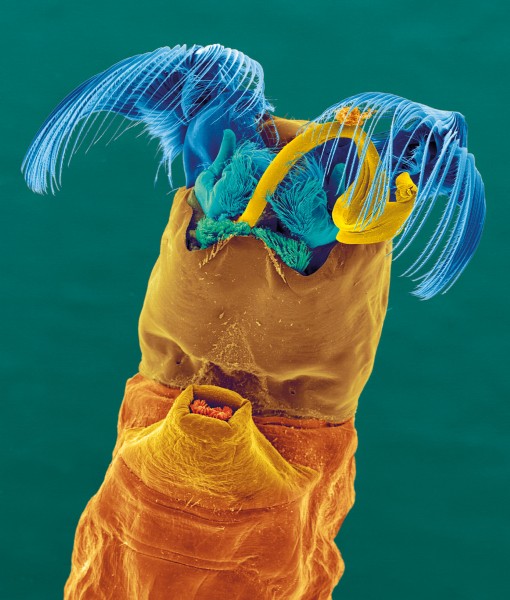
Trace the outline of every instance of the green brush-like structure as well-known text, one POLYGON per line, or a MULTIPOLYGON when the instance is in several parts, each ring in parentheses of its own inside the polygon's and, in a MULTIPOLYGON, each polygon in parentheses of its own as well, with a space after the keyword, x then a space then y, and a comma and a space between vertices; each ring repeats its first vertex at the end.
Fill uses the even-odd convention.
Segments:
POLYGON ((205 216, 198 221, 195 236, 202 249, 209 247, 219 241, 232 236, 253 236, 264 241, 266 245, 277 253, 285 264, 303 274, 313 254, 305 243, 271 230, 260 227, 250 227, 248 223, 232 221, 228 218, 217 220, 205 216))

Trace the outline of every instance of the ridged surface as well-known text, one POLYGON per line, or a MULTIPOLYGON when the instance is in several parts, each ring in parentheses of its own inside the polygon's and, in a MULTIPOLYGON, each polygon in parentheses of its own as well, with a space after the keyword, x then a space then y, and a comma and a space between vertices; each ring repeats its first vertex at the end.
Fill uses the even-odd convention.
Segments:
POLYGON ((118 442, 101 490, 89 501, 77 528, 70 575, 65 588, 65 599, 208 600, 238 599, 313 600, 329 599, 345 568, 334 540, 354 500, 355 452, 357 441, 353 420, 334 425, 325 421, 274 417, 252 417, 250 402, 232 391, 213 386, 191 385, 181 392, 150 381, 138 374, 128 382, 119 418, 118 442), (236 411, 228 422, 190 413, 188 406, 195 397, 230 405, 236 411))

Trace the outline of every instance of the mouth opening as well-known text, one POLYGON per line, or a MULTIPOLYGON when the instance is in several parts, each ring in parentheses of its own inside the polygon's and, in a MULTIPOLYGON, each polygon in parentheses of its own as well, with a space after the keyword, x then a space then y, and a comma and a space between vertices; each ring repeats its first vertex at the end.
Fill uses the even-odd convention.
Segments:
POLYGON ((232 417, 236 409, 210 400, 197 399, 195 398, 189 405, 191 414, 199 414, 208 417, 215 418, 220 420, 227 421, 232 417))

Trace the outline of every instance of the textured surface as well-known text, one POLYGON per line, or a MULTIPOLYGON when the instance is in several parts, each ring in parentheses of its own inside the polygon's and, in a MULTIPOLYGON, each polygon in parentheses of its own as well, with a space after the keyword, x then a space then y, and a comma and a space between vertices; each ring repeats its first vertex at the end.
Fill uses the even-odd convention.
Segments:
POLYGON ((302 276, 279 261, 261 240, 250 237, 234 237, 209 249, 188 251, 185 244, 185 234, 192 210, 185 200, 188 191, 181 189, 176 193, 169 222, 162 239, 160 256, 152 273, 140 321, 139 332, 142 354, 140 372, 147 377, 179 388, 189 383, 208 383, 226 387, 250 396, 256 414, 273 414, 279 410, 289 415, 344 420, 354 415, 359 396, 371 372, 387 306, 391 257, 387 255, 391 243, 354 246, 336 244, 323 267, 310 276, 302 276))
POLYGON ((226 600, 232 599, 319 600, 331 598, 331 592, 343 573, 344 563, 333 540, 354 500, 355 452, 357 441, 353 420, 335 425, 325 421, 279 417, 252 417, 250 402, 232 391, 213 386, 190 385, 181 393, 138 375, 128 381, 119 419, 117 446, 103 485, 87 506, 77 527, 71 573, 65 588, 65 600, 119 599, 226 600), (195 397, 232 406, 234 414, 228 422, 190 413, 189 405, 195 397))
MULTIPOLYGON (((284 265, 262 241, 251 237, 234 237, 205 250, 186 250, 186 232, 193 213, 185 198, 193 189, 180 188, 175 195, 169 221, 162 238, 159 257, 151 275, 139 325, 139 334, 142 353, 140 372, 148 378, 171 386, 182 387, 190 383, 205 383, 223 386, 250 397, 256 415, 282 414, 342 421, 354 416, 359 396, 371 372, 387 306, 391 258, 391 242, 354 246, 336 244, 323 267, 310 276, 303 276, 284 265)), ((285 121, 281 132, 289 139, 302 122, 285 121)))

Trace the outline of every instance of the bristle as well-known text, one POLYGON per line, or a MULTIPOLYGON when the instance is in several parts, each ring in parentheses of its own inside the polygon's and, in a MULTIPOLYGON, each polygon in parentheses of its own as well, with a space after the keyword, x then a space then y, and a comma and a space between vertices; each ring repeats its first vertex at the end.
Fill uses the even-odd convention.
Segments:
POLYGON ((312 256, 312 252, 303 241, 290 238, 279 233, 266 229, 254 227, 252 231, 254 235, 265 242, 267 246, 275 251, 279 255, 283 262, 296 271, 303 273, 307 267, 312 256))
MULTIPOLYGON (((370 143, 376 147, 380 160, 367 187, 356 226, 362 232, 382 215, 388 200, 395 200, 395 177, 406 171, 418 188, 412 212, 395 240, 393 258, 397 259, 416 243, 440 203, 444 206, 433 233, 404 273, 419 283, 414 293, 423 299, 448 290, 466 266, 479 243, 485 217, 485 199, 483 183, 472 156, 467 150, 467 127, 463 116, 457 112, 439 110, 389 94, 372 92, 352 96, 331 106, 311 122, 304 125, 298 133, 314 123, 341 124, 339 135, 298 162, 268 200, 277 216, 290 233, 311 249, 332 242, 338 230, 333 224, 330 211, 335 197, 346 191, 346 207, 353 201, 370 143), (353 141, 340 138, 344 127, 354 128, 354 140, 363 131, 361 147, 357 148, 353 141), (344 165, 341 178, 334 169, 339 165, 344 165)), ((81 84, 60 103, 42 125, 26 154, 22 167, 28 186, 37 193, 54 192, 61 186, 63 167, 91 134, 90 146, 109 133, 113 140, 134 124, 140 124, 149 135, 158 140, 171 187, 173 161, 182 151, 187 188, 193 186, 199 173, 210 165, 218 152, 224 130, 231 129, 239 140, 244 140, 230 161, 228 176, 218 188, 218 202, 224 218, 242 213, 272 155, 263 145, 258 126, 275 109, 265 98, 263 69, 257 62, 237 50, 214 44, 204 47, 198 45, 166 47, 125 59, 81 84), (121 125, 114 130, 111 117, 123 117, 121 125)), ((288 260, 300 265, 307 261, 302 257, 288 260)))
POLYGON ((268 201, 282 224, 295 236, 303 240, 309 247, 313 248, 334 241, 339 230, 333 223, 327 207, 328 203, 327 196, 322 184, 324 180, 324 172, 318 160, 311 156, 302 158, 288 174, 276 189, 275 193, 268 197, 268 201))
POLYGON ((303 274, 310 261, 312 254, 306 244, 300 240, 289 238, 277 232, 259 227, 250 228, 246 222, 234 222, 229 219, 216 220, 208 217, 204 217, 197 223, 196 238, 202 249, 209 247, 218 241, 233 236, 246 236, 251 235, 263 241, 266 245, 277 253, 286 265, 303 274))
MULTIPOLYGON (((425 299, 448 290, 466 266, 477 247, 483 227, 485 212, 485 200, 482 180, 475 166, 474 158, 467 154, 467 126, 461 113, 438 110, 394 95, 374 92, 352 96, 330 107, 312 122, 324 123, 334 120, 339 110, 356 107, 361 112, 372 112, 372 116, 363 123, 356 125, 356 130, 362 128, 366 135, 366 144, 361 149, 361 163, 369 142, 373 142, 380 156, 380 164, 369 186, 357 225, 361 231, 382 213, 387 200, 395 190, 394 180, 401 172, 408 172, 417 184, 418 191, 413 210, 394 245, 393 259, 399 258, 416 240, 441 200, 446 203, 434 232, 423 249, 405 272, 420 282, 414 292, 419 297, 425 299), (429 265, 434 254, 439 254, 433 264, 429 265)), ((356 183, 361 171, 360 167, 351 164, 346 170, 349 183, 356 183)), ((333 145, 321 160, 327 164, 335 149, 333 145)))
POLYGON ((220 213, 218 218, 233 217, 242 213, 245 209, 262 174, 270 163, 275 154, 269 150, 250 141, 246 141, 238 145, 232 157, 225 166, 227 173, 222 179, 222 185, 218 186, 215 191, 220 213))
POLYGON ((217 220, 207 217, 203 217, 198 221, 196 231, 196 238, 202 249, 209 247, 221 239, 225 239, 231 235, 240 236, 249 235, 251 231, 250 226, 244 222, 235 222, 228 219, 217 220))
MULTIPOLYGON (((30 146, 23 162, 22 169, 29 187, 36 192, 45 193, 49 187, 53 193, 61 185, 63 161, 66 156, 71 157, 97 120, 99 113, 122 115, 129 121, 141 122, 150 136, 159 140, 171 186, 171 164, 183 149, 187 125, 215 101, 217 108, 214 119, 227 112, 233 122, 242 122, 245 129, 251 124, 253 131, 263 114, 273 108, 264 97, 263 70, 258 63, 241 53, 216 44, 205 47, 194 45, 189 49, 185 46, 164 48, 126 59, 86 81, 67 96, 47 118, 30 146)), ((104 134, 107 120, 103 119, 99 124, 92 143, 104 134)))

